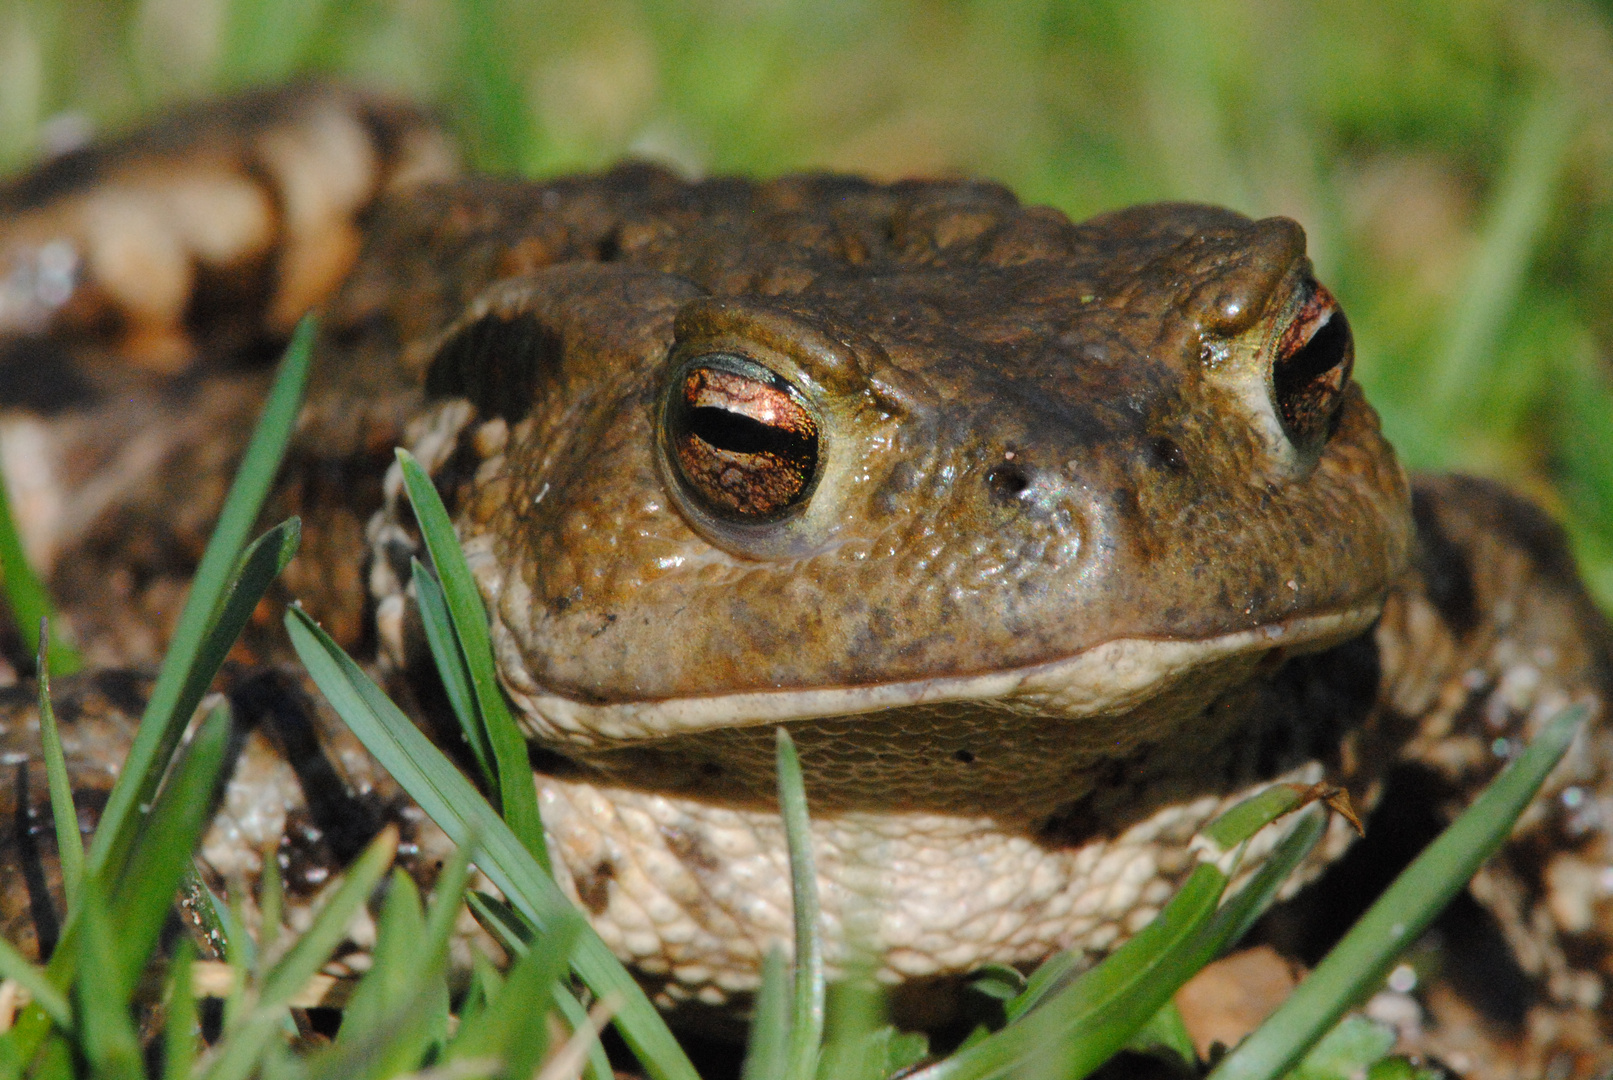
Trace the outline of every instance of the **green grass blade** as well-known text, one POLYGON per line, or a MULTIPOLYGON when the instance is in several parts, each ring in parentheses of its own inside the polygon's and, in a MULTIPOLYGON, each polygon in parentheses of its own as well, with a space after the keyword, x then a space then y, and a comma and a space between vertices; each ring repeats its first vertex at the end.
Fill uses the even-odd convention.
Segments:
POLYGON ((1284 1075, 1347 1011, 1383 979, 1402 951, 1413 943, 1500 845, 1568 747, 1587 714, 1583 705, 1559 713, 1459 818, 1415 859, 1278 1009, 1215 1068, 1210 1080, 1264 1080, 1284 1075))
POLYGON ((453 627, 441 586, 430 572, 417 560, 412 560, 413 576, 419 608, 429 645, 446 693, 466 741, 475 757, 484 778, 495 791, 498 777, 491 747, 487 743, 485 728, 480 721, 469 673, 453 627))
POLYGON ((1185 1063, 1194 1063, 1197 1059, 1196 1051, 1185 1023, 1173 1000, 1169 1000, 1133 1035, 1126 1045, 1130 1048, 1145 1052, 1158 1048, 1171 1051, 1185 1063))
POLYGON ((761 983, 755 1001, 741 1076, 742 1080, 778 1080, 783 1076, 790 1033, 791 986, 789 981, 788 964, 782 948, 776 944, 765 953, 761 975, 761 983))
POLYGON ((107 1080, 138 1080, 143 1074, 139 1041, 128 1013, 133 984, 131 972, 138 949, 121 940, 115 929, 101 881, 88 878, 81 901, 83 943, 82 964, 73 990, 80 1024, 75 1046, 84 1055, 93 1076, 107 1080), (111 978, 105 977, 110 968, 111 978))
POLYGON ((181 940, 170 965, 166 1015, 163 1040, 164 1056, 163 1080, 190 1080, 196 1057, 198 1035, 198 1010, 191 982, 192 967, 195 949, 190 940, 181 940))
POLYGON ((481 170, 504 173, 519 172, 530 165, 535 154, 535 141, 531 114, 526 102, 525 83, 519 72, 518 61, 508 53, 507 37, 498 24, 499 7, 475 0, 457 0, 452 6, 462 38, 454 67, 458 76, 451 100, 457 102, 476 165, 481 170))
POLYGON ((514 908, 498 898, 477 890, 471 890, 466 897, 466 904, 479 924, 488 932, 510 956, 525 955, 535 931, 514 908))
POLYGON ((369 897, 391 863, 397 844, 397 830, 388 826, 347 869, 346 876, 307 931, 272 969, 263 983, 254 1009, 227 1034, 205 1076, 206 1080, 246 1080, 258 1067, 266 1048, 280 1030, 288 1001, 314 976, 346 934, 349 922, 369 897))
POLYGON ((16 981, 49 1016, 58 1025, 67 1031, 72 1028, 72 1012, 66 997, 48 978, 44 969, 31 963, 8 941, 0 936, 0 979, 10 979, 16 981))
POLYGON ((1265 1080, 1281 1076, 1357 1002, 1385 976, 1399 954, 1414 941, 1506 838, 1512 826, 1569 746, 1587 712, 1583 705, 1564 710, 1543 728, 1530 745, 1400 876, 1268 1020, 1225 1058, 1211 1075, 1213 1080, 1265 1080))
POLYGON ((1067 951, 1056 954, 1040 965, 1028 979, 1024 992, 1005 1005, 1006 1019, 1011 1023, 1035 1008, 1045 1000, 1058 992, 1080 974, 1079 967, 1081 957, 1074 952, 1067 951))
POLYGON ((445 1021, 448 1004, 442 961, 427 943, 426 918, 415 883, 402 869, 394 867, 378 925, 377 941, 371 952, 372 965, 344 1009, 336 1044, 339 1051, 353 1051, 352 1065, 362 1062, 362 1068, 349 1068, 347 1075, 390 1076, 412 1072, 421 1065, 429 1045, 445 1033, 426 1018, 437 1012, 438 996, 445 1021), (410 1018, 406 1025, 399 1025, 403 1016, 410 1018))
POLYGON ((571 956, 586 926, 578 913, 539 938, 509 969, 498 997, 476 1016, 475 1023, 463 1023, 444 1055, 447 1062, 494 1057, 502 1059, 507 1076, 531 1077, 548 1049, 547 1015, 562 996, 570 996, 561 984, 571 965, 571 956))
POLYGON ((1241 801, 1200 830, 1200 835, 1213 842, 1224 852, 1228 852, 1253 837, 1255 833, 1277 819, 1305 805, 1308 790, 1301 785, 1276 782, 1255 795, 1241 801))
POLYGON ((1093 1027, 1108 1028, 1109 1010, 1116 1005, 1131 1016, 1133 1029, 1146 1021, 1158 1007, 1153 977, 1186 945, 1191 943, 1214 912, 1227 877, 1212 865, 1201 864, 1157 918, 1107 959, 1021 1020, 968 1049, 916 1074, 926 1080, 954 1080, 1015 1075, 1029 1069, 1042 1076, 1052 1058, 1062 1066, 1056 1075, 1070 1077, 1082 1076, 1122 1047, 1130 1031, 1118 1038, 1093 1038, 1093 1027))
MULTIPOLYGON (((239 572, 230 578, 222 606, 194 655, 194 659, 169 706, 173 711, 162 715, 160 744, 153 740, 157 752, 152 764, 169 760, 194 709, 200 704, 227 655, 273 581, 296 554, 300 541, 300 521, 293 517, 272 528, 255 540, 242 556, 239 572)), ((138 817, 125 817, 113 827, 121 828, 125 835, 108 840, 106 868, 122 865, 124 851, 138 822, 138 817)), ((162 769, 155 766, 145 773, 142 803, 147 802, 161 781, 162 769)), ((146 718, 154 715, 149 703, 134 745, 147 729, 146 718)), ((103 816, 95 837, 97 843, 106 833, 106 820, 103 816)), ((161 673, 151 701, 155 702, 162 682, 161 673)), ((95 846, 92 842, 90 862, 93 867, 95 846)))
POLYGON ((264 981, 259 999, 259 1008, 277 1008, 286 1004, 318 971, 345 936, 349 922, 367 900, 391 864, 397 845, 396 829, 389 828, 384 830, 348 868, 344 880, 310 927, 274 966, 264 981))
POLYGON ((149 802, 191 712, 182 706, 193 692, 198 702, 214 672, 201 679, 200 660, 212 637, 216 652, 215 617, 237 566, 239 554, 263 504, 291 438, 308 374, 315 331, 314 319, 308 316, 298 325, 196 573, 181 618, 173 636, 133 744, 107 802, 88 854, 88 870, 95 873, 128 844, 130 824, 142 804, 149 802))
POLYGON ((284 910, 284 885, 278 858, 273 853, 262 860, 262 867, 259 884, 259 930, 254 961, 256 976, 261 979, 266 973, 264 967, 269 957, 275 954, 275 947, 280 934, 284 910))
POLYGON ((48 593, 28 562, 11 511, 3 475, 0 475, 0 589, 30 652, 39 653, 43 641, 49 640, 45 653, 49 663, 40 665, 41 673, 47 669, 61 677, 82 669, 82 659, 60 633, 60 624, 52 611, 48 593), (39 628, 45 624, 59 632, 42 635, 39 628))
POLYGON ((815 1075, 822 1041, 825 1012, 825 988, 816 876, 804 784, 798 754, 786 728, 779 726, 776 736, 776 763, 779 799, 790 861, 794 930, 794 986, 791 1023, 783 1075, 792 1080, 804 1080, 815 1075))
POLYGON ((44 1045, 29 1073, 31 1080, 76 1080, 72 1045, 68 1038, 54 1031, 44 1045))
MULTIPOLYGON (((228 750, 230 722, 228 705, 222 703, 210 711, 196 731, 151 810, 148 826, 140 831, 132 846, 128 872, 121 875, 109 892, 113 924, 123 964, 114 966, 117 974, 131 988, 157 944, 184 877, 192 865, 193 854, 210 820, 213 796, 228 750)), ((88 962, 99 965, 107 962, 91 950, 88 962)))
POLYGON ((1237 896, 1223 905, 1217 919, 1225 924, 1223 941, 1219 951, 1224 951, 1234 945, 1245 935, 1276 900, 1279 890, 1321 840, 1327 829, 1327 817, 1317 809, 1299 818, 1288 837, 1266 860, 1257 874, 1242 888, 1237 896))
MULTIPOLYGON (((523 956, 529 950, 533 929, 517 911, 502 901, 485 893, 472 890, 464 900, 480 925, 513 957, 523 956)), ((556 996, 556 1004, 574 1032, 591 1025, 587 1012, 577 1000, 569 994, 556 996)), ((590 1045, 586 1074, 593 1080, 612 1080, 614 1075, 602 1044, 596 1039, 590 1045)))
POLYGON ((885 1002, 883 993, 865 964, 862 969, 849 972, 829 990, 826 1007, 825 1035, 816 1074, 822 1080, 882 1080, 888 1073, 889 1048, 895 1030, 885 1023, 885 1002))
POLYGON ((1227 878, 1215 865, 1201 864, 1157 918, 1098 966, 1066 982, 1070 961, 1055 959, 1052 974, 1032 976, 1025 993, 1005 1009, 1017 1021, 947 1059, 917 1073, 912 1080, 958 1080, 1025 1075, 1083 1077, 1121 1049, 1194 973, 1242 934, 1318 841, 1326 826, 1322 815, 1314 811, 1303 816, 1237 896, 1216 907, 1227 878))
POLYGON ((405 449, 396 451, 409 497, 443 591, 452 625, 470 676, 486 739, 497 768, 499 807, 506 821, 544 870, 552 874, 526 742, 509 711, 496 675, 486 612, 447 511, 428 475, 405 449))
MULTIPOLYGON (((295 649, 327 700, 376 759, 456 844, 479 842, 477 864, 517 910, 541 932, 575 913, 555 883, 478 791, 306 613, 294 607, 284 620, 295 649)), ((573 962, 577 973, 599 998, 612 997, 620 1002, 614 1023, 653 1080, 698 1080, 696 1071, 643 990, 591 929, 585 929, 573 962)))
POLYGON ((1553 192, 1563 167, 1576 122, 1575 110, 1550 82, 1538 91, 1513 136, 1507 163, 1499 179, 1471 264, 1443 332, 1436 339, 1444 344, 1429 368, 1429 407, 1448 423, 1457 410, 1475 399, 1477 389, 1492 383, 1497 342, 1516 305, 1540 236, 1550 215, 1553 192))
POLYGON ((69 915, 76 910, 84 869, 84 849, 50 691, 50 666, 47 660, 50 636, 48 619, 42 617, 39 622, 38 669, 38 707, 42 750, 46 771, 66 904, 69 915))

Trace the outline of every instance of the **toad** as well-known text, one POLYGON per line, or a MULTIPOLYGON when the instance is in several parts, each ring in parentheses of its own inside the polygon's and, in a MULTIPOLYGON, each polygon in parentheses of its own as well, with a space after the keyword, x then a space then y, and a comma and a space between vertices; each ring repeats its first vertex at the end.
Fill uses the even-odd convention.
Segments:
MULTIPOLYGON (((390 464, 393 445, 411 446, 444 492, 488 608, 500 678, 530 738, 542 813, 562 885, 668 1008, 726 1008, 755 988, 763 952, 789 935, 789 886, 771 771, 773 727, 787 726, 802 752, 831 962, 861 950, 916 1024, 934 1022, 944 988, 986 962, 1028 966, 1063 948, 1099 957, 1148 922, 1191 868, 1193 832, 1243 795, 1277 779, 1342 783, 1363 803, 1414 791, 1429 820, 1448 819, 1543 721, 1575 699, 1598 708, 1610 689, 1609 637, 1549 519, 1490 483, 1457 477, 1406 478, 1356 382, 1349 320, 1311 268, 1298 224, 1186 203, 1131 207, 1078 223, 989 183, 804 176, 687 181, 648 165, 540 182, 460 177, 450 144, 413 108, 346 89, 304 86, 202 107, 122 140, 65 155, 0 189, 0 443, 29 544, 95 665, 128 670, 155 659, 265 385, 265 361, 303 310, 323 312, 315 375, 275 508, 304 514, 307 541, 284 582, 430 726, 443 715, 408 579, 418 540, 390 464)), ((1602 1000, 1613 911, 1605 881, 1613 749, 1599 724, 1583 735, 1543 801, 1473 888, 1550 1016, 1588 1016, 1602 1000)), ((371 763, 279 674, 288 652, 268 619, 242 646, 242 715, 282 720, 248 749, 205 855, 250 871, 262 845, 300 825, 337 869, 342 800, 407 817, 371 763)), ((88 804, 138 707, 139 678, 99 674, 66 689, 67 712, 99 726, 74 763, 88 804)), ((8 927, 29 934, 24 873, 6 880, 8 927)), ((1312 872, 1348 845, 1335 823, 1312 872)))

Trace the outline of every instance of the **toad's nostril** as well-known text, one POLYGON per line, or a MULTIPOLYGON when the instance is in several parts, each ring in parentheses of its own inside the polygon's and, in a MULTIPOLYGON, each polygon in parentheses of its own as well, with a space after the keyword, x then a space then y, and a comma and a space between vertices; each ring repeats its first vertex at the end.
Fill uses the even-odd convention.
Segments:
POLYGON ((994 467, 987 472, 985 479, 993 500, 1000 503, 1007 503, 1016 499, 1027 490, 1031 482, 1028 472, 1020 465, 1008 461, 994 467))

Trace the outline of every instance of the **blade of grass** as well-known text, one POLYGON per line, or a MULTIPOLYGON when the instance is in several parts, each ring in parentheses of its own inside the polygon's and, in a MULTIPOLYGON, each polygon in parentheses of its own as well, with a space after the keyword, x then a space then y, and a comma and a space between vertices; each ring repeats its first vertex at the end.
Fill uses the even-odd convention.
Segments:
POLYGON ((277 1036, 290 998, 317 972, 346 933, 350 921, 371 894, 395 856, 397 841, 396 827, 388 826, 347 869, 345 878, 309 928, 280 961, 275 964, 262 984, 256 1005, 227 1035, 217 1049, 217 1055, 204 1075, 205 1080, 245 1080, 256 1070, 269 1042, 277 1036))
POLYGON ((1588 712, 1583 705, 1564 710, 1544 727, 1525 752, 1508 765, 1463 814, 1411 864, 1267 1021, 1226 1057, 1211 1074, 1212 1080, 1261 1080, 1282 1076, 1371 988, 1384 978, 1399 954, 1412 943, 1507 837, 1512 826, 1569 746, 1588 712))
MULTIPOLYGON (((517 911, 501 900, 479 891, 473 890, 465 896, 465 902, 481 926, 513 957, 523 956, 529 950, 533 929, 517 911)), ((591 1025, 588 1013, 570 993, 556 996, 556 1003, 573 1032, 591 1025)), ((603 1047, 596 1038, 589 1046, 587 1074, 592 1080, 612 1080, 614 1075, 603 1047)))
POLYGON ((863 970, 849 972, 832 987, 827 995, 825 1029, 826 1033, 815 1074, 822 1080, 882 1080, 887 1074, 886 1060, 892 1029, 886 1025, 884 996, 865 964, 863 970))
POLYGON ((913 1074, 912 1080, 979 1080, 989 1077, 1053 1074, 1066 1080, 1085 1076, 1119 1050, 1170 998, 1178 988, 1212 958, 1230 945, 1315 845, 1325 827, 1320 812, 1305 813, 1245 887, 1229 901, 1216 907, 1228 879, 1214 864, 1201 864, 1154 921, 1101 963, 1068 983, 1033 977, 1022 1000, 1009 1003, 1007 1013, 1020 1019, 951 1057, 913 1074))
POLYGON ((8 941, 0 936, 0 979, 11 979, 27 990, 33 1002, 40 1005, 53 1021, 65 1030, 72 1030, 72 1012, 66 997, 48 978, 44 969, 31 963, 8 941))
POLYGON ((526 102, 524 84, 508 51, 506 36, 498 25, 499 7, 471 0, 456 0, 453 7, 462 38, 454 67, 458 75, 456 91, 450 98, 459 102, 466 132, 470 137, 476 165, 480 170, 514 174, 533 164, 535 136, 532 117, 526 102))
MULTIPOLYGON (((481 852, 476 863, 518 911, 541 932, 575 912, 548 874, 482 796, 345 653, 298 607, 287 612, 285 623, 297 653, 326 698, 375 758, 457 845, 479 838, 481 852)), ((576 971, 599 999, 614 995, 621 1003, 613 1022, 646 1071, 656 1080, 699 1080, 687 1056, 641 988, 590 927, 584 931, 573 961, 576 971)))
POLYGON ((60 624, 52 611, 48 593, 28 562, 13 518, 3 476, 0 472, 0 584, 5 600, 30 652, 39 653, 43 647, 49 662, 40 664, 40 672, 50 670, 61 677, 82 669, 82 659, 60 634, 42 635, 38 630, 43 624, 60 629, 60 624))
POLYGON ((190 1080, 196 1056, 198 1033, 198 1014, 196 1000, 191 987, 191 972, 196 950, 190 941, 182 939, 169 968, 169 986, 164 1032, 164 1061, 163 1080, 190 1080))
POLYGON ((794 1080, 806 1080, 816 1074, 823 1033, 825 1010, 825 986, 821 937, 818 930, 819 910, 815 864, 811 848, 810 825, 799 756, 786 727, 776 728, 776 762, 778 793, 790 862, 794 929, 794 986, 791 1023, 782 1076, 794 1080))
POLYGON ((1475 389, 1487 384, 1501 332, 1514 309, 1539 238, 1549 216, 1552 197, 1575 128, 1576 114, 1555 85, 1548 84, 1538 89, 1512 136, 1507 163, 1499 178, 1473 260, 1442 333, 1435 338, 1445 344, 1428 369, 1429 391, 1425 406, 1448 425, 1458 411, 1473 399, 1475 389))
MULTIPOLYGON (((420 948, 426 940, 425 913, 413 880, 400 868, 393 868, 386 899, 377 923, 376 943, 371 951, 371 966, 344 1008, 336 1045, 344 1050, 363 1049, 364 1074, 388 1076, 410 1072, 419 1066, 433 1034, 423 1022, 428 1003, 417 999, 432 989, 428 968, 435 957, 420 948), (393 1030, 398 1017, 407 1011, 412 1021, 407 1030, 393 1030)), ((436 971, 437 981, 446 996, 440 970, 436 971)))
POLYGON ((45 764, 66 905, 69 916, 76 910, 84 869, 84 849, 50 692, 50 665, 47 661, 50 637, 48 617, 39 620, 38 669, 38 706, 42 752, 45 764))
POLYGON ((129 1015, 129 1004, 134 982, 127 974, 133 965, 130 954, 133 950, 117 936, 100 879, 87 878, 81 902, 84 949, 83 962, 73 990, 81 1032, 75 1043, 90 1067, 91 1075, 108 1080, 136 1080, 142 1076, 140 1044, 129 1015), (110 979, 100 977, 109 960, 112 975, 110 979))
POLYGON ((524 955, 529 947, 534 930, 515 909, 499 898, 478 890, 470 890, 464 901, 478 922, 510 956, 524 955))
POLYGON ((445 1062, 494 1057, 502 1058, 507 1076, 532 1076, 548 1048, 547 1014, 561 996, 570 996, 561 984, 570 967, 570 958, 585 926, 580 915, 575 915, 540 937, 508 971, 498 997, 479 1013, 474 1023, 463 1023, 444 1054, 445 1062))
POLYGON ((552 874, 526 741, 509 712, 496 675, 486 612, 452 523, 432 481, 411 454, 401 448, 396 452, 408 494, 444 595, 451 623, 471 679, 485 737, 497 768, 499 807, 506 822, 546 872, 552 874))
MULTIPOLYGON (((113 969, 130 991, 157 943, 183 879, 192 864, 192 856, 211 817, 212 797, 228 751, 230 729, 229 706, 222 702, 204 718, 153 806, 148 827, 140 831, 131 848, 131 872, 122 874, 108 893, 121 963, 113 969)), ((90 952, 86 962, 104 966, 107 958, 90 952)), ((105 882, 108 875, 92 875, 105 882)))
MULTIPOLYGON (((236 569, 238 556, 274 479, 290 439, 306 383, 317 324, 310 315, 296 329, 199 566, 131 749, 110 795, 88 853, 87 868, 96 873, 128 845, 130 825, 140 806, 149 802, 191 713, 183 704, 193 693, 197 702, 216 672, 203 670, 202 655, 216 654, 220 662, 235 638, 233 633, 220 649, 215 616, 236 569)), ((232 594, 247 599, 244 570, 232 594)), ((254 607, 261 595, 250 600, 254 607)))
POLYGON ((769 948, 763 959, 761 982, 755 1001, 740 1080, 776 1080, 783 1076, 790 1031, 790 1005, 791 991, 785 955, 781 947, 776 944, 769 948))
MULTIPOLYGON (((291 517, 257 538, 242 556, 239 572, 229 580, 224 601, 194 656, 194 662, 179 680, 177 693, 164 705, 168 712, 155 713, 149 702, 136 737, 135 748, 147 730, 147 718, 158 717, 161 721, 152 725, 162 738, 152 740, 155 756, 148 761, 136 806, 147 804, 161 782, 163 770, 157 763, 169 760, 182 735, 190 716, 205 695, 224 660, 273 581, 296 554, 300 541, 300 520, 291 517)), ((129 844, 138 825, 139 817, 126 815, 113 825, 123 833, 107 841, 102 862, 95 863, 96 846, 108 833, 106 817, 102 817, 90 849, 89 864, 92 870, 122 867, 129 844)), ((161 671, 151 701, 156 703, 163 683, 161 671)), ((129 774, 120 774, 119 786, 129 774)), ((120 788, 114 785, 113 798, 120 788)), ((168 671, 166 659, 162 671, 168 671)))
POLYGON ((275 953, 275 946, 281 931, 281 925, 284 909, 284 885, 276 851, 264 852, 259 885, 259 928, 255 959, 256 975, 260 980, 265 974, 265 965, 275 953))
POLYGON ((29 1073, 30 1080, 76 1080, 75 1064, 72 1044, 61 1032, 52 1032, 50 1038, 46 1041, 29 1073))
POLYGON ((498 777, 491 747, 487 745, 485 728, 480 722, 469 673, 455 633, 441 587, 432 574, 417 559, 412 561, 413 578, 420 612, 431 651, 451 706, 459 722, 463 736, 475 756, 483 777, 495 791, 498 777))

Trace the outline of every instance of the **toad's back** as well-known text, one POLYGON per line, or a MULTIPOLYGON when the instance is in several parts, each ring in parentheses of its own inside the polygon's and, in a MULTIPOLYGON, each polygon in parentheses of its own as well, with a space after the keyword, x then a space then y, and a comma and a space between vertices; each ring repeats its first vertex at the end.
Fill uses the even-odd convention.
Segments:
MULTIPOLYGON (((1077 224, 988 184, 803 177, 687 183, 648 166, 544 183, 455 180, 448 148, 412 110, 343 91, 304 88, 204 111, 162 132, 56 163, 0 196, 0 388, 23 383, 2 430, 37 447, 28 529, 91 652, 105 664, 148 661, 160 636, 150 629, 211 515, 263 376, 248 360, 310 303, 326 307, 317 372, 280 501, 305 513, 308 538, 287 585, 430 713, 424 644, 406 583, 417 540, 385 473, 393 444, 411 445, 447 496, 490 611, 501 677, 541 753, 539 788, 564 880, 608 941, 671 1000, 721 1001, 753 985, 761 952, 789 930, 782 842, 771 800, 771 726, 788 723, 803 751, 829 921, 866 917, 886 980, 958 975, 986 961, 1029 963, 1060 947, 1102 952, 1146 921, 1190 863, 1187 839, 1218 807, 1268 779, 1333 777, 1368 797, 1402 753, 1432 761, 1458 791, 1489 774, 1492 759, 1445 752, 1538 721, 1534 707, 1605 691, 1607 643, 1600 623, 1531 514, 1483 485, 1431 480, 1414 498, 1350 372, 1354 349, 1343 312, 1313 276, 1298 225, 1193 205, 1142 206, 1077 224), (1532 665, 1531 700, 1484 706, 1520 662, 1532 665), (99 603, 119 573, 118 604, 99 603)), ((1601 832, 1552 842, 1600 860, 1601 832)), ((1601 757, 1577 764, 1581 784, 1602 785, 1601 757)), ((254 645, 266 661, 284 653, 266 633, 254 645)))

